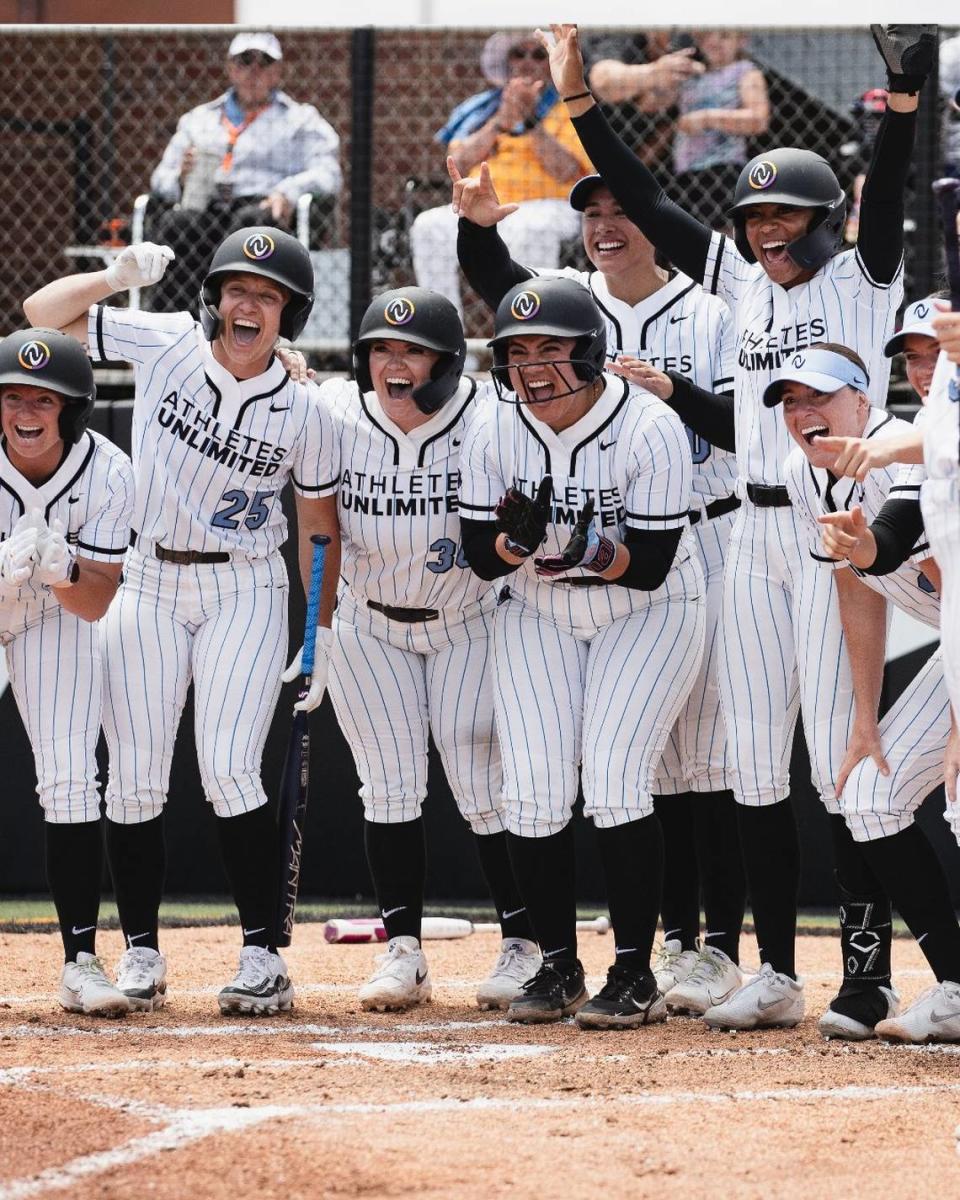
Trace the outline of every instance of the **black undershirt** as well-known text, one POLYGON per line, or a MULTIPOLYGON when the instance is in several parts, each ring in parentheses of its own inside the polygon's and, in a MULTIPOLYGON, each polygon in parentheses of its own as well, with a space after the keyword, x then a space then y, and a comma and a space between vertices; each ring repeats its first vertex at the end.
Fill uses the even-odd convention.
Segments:
POLYGON ((881 576, 893 572, 909 558, 924 529, 919 499, 888 499, 881 508, 870 528, 877 544, 877 556, 873 564, 864 570, 865 575, 881 576))

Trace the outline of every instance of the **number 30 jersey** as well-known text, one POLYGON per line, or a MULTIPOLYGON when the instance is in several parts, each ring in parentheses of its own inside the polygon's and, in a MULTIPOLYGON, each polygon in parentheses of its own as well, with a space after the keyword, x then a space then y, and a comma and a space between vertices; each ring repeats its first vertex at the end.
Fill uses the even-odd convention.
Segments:
POLYGON ((215 359, 201 329, 189 314, 154 314, 95 305, 89 312, 88 343, 93 361, 126 361, 133 364, 136 384, 132 426, 132 457, 137 486, 133 528, 141 537, 169 549, 208 552, 226 551, 259 558, 278 550, 288 535, 279 495, 289 478, 298 494, 313 499, 335 494, 337 484, 336 455, 330 415, 319 402, 317 385, 293 383, 277 358, 262 375, 239 381, 215 359))
POLYGON ((385 413, 374 391, 362 393, 354 381, 328 379, 319 390, 332 419, 339 448, 339 512, 342 542, 341 573, 345 584, 357 599, 398 607, 444 609, 465 607, 493 590, 492 585, 474 576, 462 554, 459 517, 460 448, 467 418, 473 410, 477 383, 464 376, 452 398, 426 422, 405 435, 385 413))

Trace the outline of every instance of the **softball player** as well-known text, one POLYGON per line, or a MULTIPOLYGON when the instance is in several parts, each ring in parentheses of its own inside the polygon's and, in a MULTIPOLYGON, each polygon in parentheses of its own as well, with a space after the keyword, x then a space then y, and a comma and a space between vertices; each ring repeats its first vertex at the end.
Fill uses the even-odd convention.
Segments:
POLYGON ((55 330, 39 328, 11 334, 0 344, 0 418, 3 435, 0 460, 0 634, 13 693, 33 748, 44 824, 47 873, 58 916, 65 958, 60 984, 60 1004, 69 1011, 117 1017, 130 1009, 129 1001, 107 978, 95 948, 103 858, 96 753, 101 717, 101 668, 97 625, 115 594, 128 541, 133 503, 133 475, 129 459, 107 439, 86 429, 94 405, 95 387, 89 359, 77 341, 55 330))
MULTIPOLYGON (((738 951, 745 899, 745 886, 717 677, 723 556, 737 507, 735 454, 705 440, 688 428, 694 467, 691 518, 706 580, 706 649, 700 671, 667 745, 653 788, 664 839, 664 884, 661 911, 664 940, 653 969, 670 1008, 701 1012, 738 989, 742 982, 738 951), (706 933, 700 950, 700 874, 703 880, 706 933)), ((513 262, 495 226, 509 206, 501 206, 488 172, 464 181, 451 158, 447 165, 454 183, 454 207, 461 215, 458 245, 462 266, 470 283, 494 310, 505 292, 515 283, 541 276, 572 278, 589 289, 604 319, 609 355, 638 355, 659 371, 676 371, 711 392, 727 392, 733 383, 732 326, 727 308, 686 276, 657 267, 653 246, 632 223, 598 174, 584 177, 571 189, 570 205, 582 215, 583 245, 596 271, 532 269, 513 262)))
MULTIPOLYGON (((721 698, 734 770, 740 832, 762 959, 758 980, 706 1014, 709 1023, 740 1028, 796 1023, 803 1014, 803 987, 795 968, 796 899, 799 881, 799 845, 789 797, 789 756, 798 709, 802 706, 814 780, 829 810, 839 812, 832 786, 847 745, 853 693, 845 669, 829 680, 822 674, 829 659, 797 660, 796 646, 805 643, 810 610, 800 601, 807 589, 825 586, 800 548, 799 527, 782 479, 788 436, 760 399, 773 372, 797 350, 815 341, 856 333, 856 349, 867 362, 872 398, 882 406, 890 366, 881 353, 902 295, 902 193, 914 135, 918 94, 936 51, 936 27, 874 27, 875 38, 888 66, 890 98, 864 188, 857 247, 838 254, 845 213, 844 193, 826 161, 804 150, 778 149, 751 160, 740 175, 731 211, 736 236, 712 232, 671 203, 653 177, 610 129, 585 85, 575 26, 553 26, 556 42, 550 51, 553 76, 587 152, 628 214, 671 261, 722 299, 732 311, 736 332, 734 410, 740 491, 745 502, 736 519, 726 560, 723 605, 724 653, 720 666, 721 698)), ((839 617, 834 603, 825 610, 824 634, 829 645, 840 644, 839 617)))
MULTIPOLYGON (((165 999, 165 965, 156 937, 164 867, 162 818, 175 735, 191 677, 194 683, 197 749, 203 789, 216 814, 216 830, 242 924, 243 942, 237 976, 218 996, 222 1013, 271 1013, 292 1006, 293 988, 274 943, 277 833, 259 775, 263 744, 277 699, 287 644, 287 576, 280 549, 288 530, 277 495, 290 479, 296 494, 301 571, 308 577, 311 533, 331 535, 320 623, 329 631, 339 558, 333 436, 314 386, 294 383, 273 353, 278 335, 295 340, 313 304, 313 272, 309 255, 295 239, 274 229, 248 228, 230 235, 216 251, 202 287, 200 324, 187 314, 152 314, 104 306, 101 302, 118 289, 150 285, 161 277, 172 252, 149 243, 126 248, 107 271, 63 278, 34 294, 24 309, 83 337, 97 361, 131 361, 136 381, 132 436, 136 480, 135 541, 126 558, 123 585, 104 625, 104 725, 111 764, 106 791, 107 833, 120 919, 128 947, 118 967, 118 984, 136 1008, 151 1010, 165 999)), ((313 678, 326 670, 322 653, 313 678)))
MULTIPOLYGON (((342 577, 330 657, 329 690, 338 719, 351 748, 361 781, 367 858, 389 943, 358 997, 365 1009, 400 1010, 431 998, 432 984, 420 941, 426 861, 421 807, 427 791, 428 737, 432 734, 458 806, 470 826, 501 922, 503 939, 497 964, 476 993, 481 1008, 505 1008, 541 964, 528 915, 512 878, 502 812, 500 751, 495 737, 488 643, 496 592, 468 569, 461 548, 457 493, 461 444, 478 385, 463 375, 466 342, 457 309, 443 295, 420 288, 407 287, 377 296, 363 317, 354 351, 356 382, 332 378, 320 387, 339 444, 339 508, 343 542, 342 577)), ((323 687, 314 687, 305 702, 308 708, 320 702, 323 687)), ((285 679, 300 668, 295 661, 285 679)))
POLYGON ((689 441, 678 417, 655 398, 605 374, 606 337, 603 319, 589 292, 571 279, 537 279, 510 289, 497 309, 494 341, 494 388, 471 418, 462 449, 461 515, 466 559, 482 579, 508 578, 494 616, 493 657, 496 720, 503 757, 507 827, 516 875, 543 953, 543 966, 508 1009, 509 1020, 546 1022, 574 1012, 583 1028, 632 1027, 666 1018, 666 1007, 649 965, 662 879, 662 845, 650 789, 664 746, 699 669, 705 637, 704 583, 688 522, 692 469, 689 441), (587 812, 596 826, 617 945, 604 989, 588 1003, 577 948, 571 811, 577 794, 580 767, 587 812))
MULTIPOLYGON (((794 508, 804 525, 812 559, 835 571, 855 688, 856 716, 850 745, 836 785, 843 814, 868 868, 860 893, 842 890, 843 987, 819 1023, 824 1035, 860 1039, 876 1035, 915 1041, 960 1039, 960 932, 939 858, 913 818, 917 808, 941 781, 943 757, 950 730, 950 709, 939 651, 932 656, 878 724, 877 703, 883 667, 888 599, 921 622, 940 627, 939 571, 923 535, 908 560, 887 575, 855 572, 846 561, 824 555, 818 522, 832 522, 834 514, 858 511, 866 521, 875 520, 889 497, 905 495, 897 465, 871 470, 862 484, 833 474, 833 440, 842 436, 895 443, 911 433, 911 426, 868 404, 862 360, 844 347, 823 345, 797 355, 765 392, 767 405, 782 403, 784 424, 797 445, 786 460, 785 474, 794 508), (888 895, 916 937, 938 980, 938 986, 898 1017, 899 1000, 890 983, 890 905, 888 895), (886 895, 878 897, 878 881, 886 895)), ((841 883, 850 864, 841 863, 841 883)))

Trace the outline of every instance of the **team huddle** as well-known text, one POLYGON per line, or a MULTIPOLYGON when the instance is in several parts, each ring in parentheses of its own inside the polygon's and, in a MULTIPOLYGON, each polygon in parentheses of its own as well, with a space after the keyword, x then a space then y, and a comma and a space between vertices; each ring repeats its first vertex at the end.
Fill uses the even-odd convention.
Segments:
POLYGON ((55 279, 23 302, 31 327, 0 342, 0 642, 35 757, 50 885, 65 947, 59 1002, 70 1011, 115 1016, 164 1004, 168 974, 158 935, 165 866, 163 816, 177 725, 193 681, 198 763, 243 932, 237 975, 218 995, 224 1015, 287 1011, 295 993, 278 946, 277 827, 260 778, 261 754, 282 684, 301 675, 301 655, 289 664, 283 487, 293 485, 302 585, 310 584, 311 537, 329 538, 313 669, 297 707, 311 711, 328 692, 360 777, 366 856, 389 943, 358 996, 364 1009, 401 1010, 430 999, 433 985, 420 939, 426 866, 423 816, 430 735, 475 844, 503 937, 476 1001, 520 1023, 574 1018, 582 1029, 635 1028, 684 1013, 726 1030, 798 1025, 806 1008, 795 956, 800 859, 788 768, 796 721, 802 717, 815 785, 829 814, 839 900, 842 984, 818 1024, 825 1037, 960 1041, 960 931, 941 863, 913 814, 946 779, 948 821, 960 841, 960 421, 960 314, 933 296, 912 303, 895 331, 903 296, 903 201, 920 91, 938 50, 935 26, 873 26, 890 93, 863 188, 857 245, 841 250, 846 198, 827 161, 804 149, 772 149, 744 166, 728 211, 734 233, 714 232, 677 206, 611 128, 586 85, 575 25, 542 35, 555 85, 594 169, 571 192, 591 271, 555 270, 514 262, 496 227, 505 211, 483 169, 464 179, 450 161, 460 266, 495 315, 490 382, 465 374, 466 342, 457 308, 441 294, 406 286, 373 299, 354 343, 354 378, 313 383, 277 339, 295 343, 313 307, 313 262, 299 241, 275 228, 242 228, 218 247, 202 284, 199 319, 109 306, 111 294, 157 283, 174 254, 149 242, 126 247, 107 270, 55 279), (581 788, 600 852, 616 952, 603 987, 590 997, 578 955, 572 811, 581 788), (890 604, 941 631, 941 646, 881 720, 878 711, 890 604), (91 362, 128 361, 135 373, 131 460, 87 426, 96 396, 91 362), (919 943, 936 982, 904 1012, 890 974, 893 908, 919 943), (95 947, 104 844, 126 947, 111 980, 95 947), (913 426, 884 412, 891 358, 900 353, 923 408, 913 426), (738 948, 748 894, 760 949, 760 972, 743 971, 738 948), (102 726, 110 759, 101 820, 95 749, 102 726))

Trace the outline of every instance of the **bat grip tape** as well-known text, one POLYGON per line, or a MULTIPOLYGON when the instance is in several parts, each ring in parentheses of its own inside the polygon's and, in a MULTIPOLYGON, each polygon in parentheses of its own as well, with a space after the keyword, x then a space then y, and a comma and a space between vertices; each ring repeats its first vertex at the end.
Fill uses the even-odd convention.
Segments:
POLYGON ((319 615, 321 591, 324 571, 326 547, 330 541, 329 537, 322 535, 312 535, 311 540, 313 549, 309 587, 307 595, 304 639, 301 663, 301 674, 306 677, 312 676, 315 660, 316 632, 319 615))

